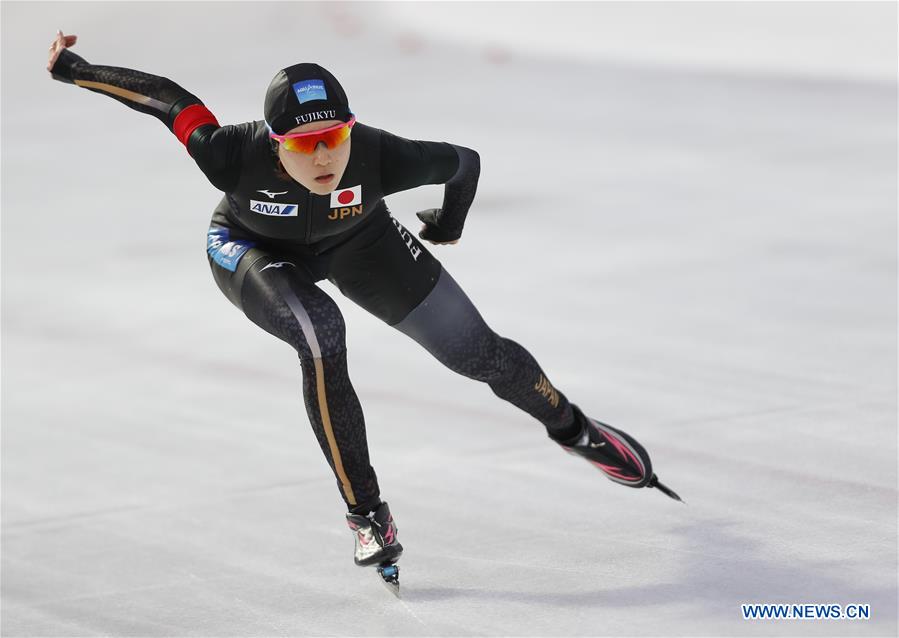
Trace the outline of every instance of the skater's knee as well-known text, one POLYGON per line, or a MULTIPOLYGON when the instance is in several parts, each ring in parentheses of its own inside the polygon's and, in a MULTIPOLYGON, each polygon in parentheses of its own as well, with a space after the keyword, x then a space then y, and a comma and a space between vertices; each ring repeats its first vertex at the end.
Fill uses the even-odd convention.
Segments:
POLYGON ((493 333, 493 340, 489 349, 490 354, 486 359, 483 376, 483 380, 489 383, 503 379, 514 373, 516 368, 523 367, 529 357, 526 350, 519 344, 512 340, 493 333))
POLYGON ((257 304, 245 304, 245 311, 248 317, 267 331, 292 346, 303 360, 327 357, 346 351, 345 337, 346 333, 344 318, 333 300, 326 296, 300 298, 296 295, 268 296, 257 304))
POLYGON ((456 372, 471 379, 489 383, 502 376, 506 370, 505 340, 491 330, 487 329, 473 336, 464 344, 460 344, 449 362, 444 363, 456 372))
POLYGON ((328 357, 344 353, 346 349, 346 328, 343 316, 335 302, 329 296, 324 295, 304 305, 309 326, 305 325, 305 317, 298 313, 298 319, 305 336, 313 357, 328 357))

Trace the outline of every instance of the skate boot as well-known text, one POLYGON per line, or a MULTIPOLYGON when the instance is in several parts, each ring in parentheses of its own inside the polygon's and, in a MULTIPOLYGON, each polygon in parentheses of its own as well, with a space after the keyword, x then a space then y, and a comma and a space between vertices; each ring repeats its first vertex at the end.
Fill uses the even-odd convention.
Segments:
POLYGON ((403 549, 397 538, 397 529, 387 503, 383 501, 377 508, 366 515, 348 513, 346 517, 349 528, 355 533, 355 553, 354 560, 357 565, 361 566, 390 564, 396 562, 402 554, 403 549))
POLYGON ((355 535, 355 563, 360 566, 376 565, 381 582, 396 596, 400 597, 399 568, 396 563, 404 550, 397 540, 397 529, 386 502, 382 502, 377 508, 364 516, 350 513, 346 515, 348 525, 355 535))
POLYGON ((655 487, 670 497, 678 501, 682 500, 677 494, 658 482, 657 476, 653 473, 651 460, 647 452, 636 440, 626 433, 611 426, 585 416, 577 406, 572 404, 575 418, 581 425, 581 432, 570 440, 556 442, 570 454, 582 457, 599 469, 612 481, 632 488, 655 487))

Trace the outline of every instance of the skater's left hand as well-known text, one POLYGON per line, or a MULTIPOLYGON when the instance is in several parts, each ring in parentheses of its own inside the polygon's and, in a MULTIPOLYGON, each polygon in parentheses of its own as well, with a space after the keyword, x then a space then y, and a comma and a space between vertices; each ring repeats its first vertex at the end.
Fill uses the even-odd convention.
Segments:
POLYGON ((419 233, 419 237, 435 245, 450 245, 458 243, 461 233, 449 233, 441 229, 438 224, 438 216, 441 209, 430 209, 416 213, 417 217, 424 223, 419 233))

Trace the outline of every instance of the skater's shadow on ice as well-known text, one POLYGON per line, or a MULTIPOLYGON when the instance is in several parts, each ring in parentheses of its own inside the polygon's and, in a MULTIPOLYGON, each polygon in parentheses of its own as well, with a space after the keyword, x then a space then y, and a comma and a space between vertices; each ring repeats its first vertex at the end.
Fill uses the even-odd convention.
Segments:
POLYGON ((669 533, 682 539, 670 554, 674 567, 665 569, 666 581, 616 587, 614 582, 654 581, 653 574, 645 565, 626 564, 622 561, 607 562, 597 561, 597 577, 590 581, 590 564, 585 560, 583 570, 571 571, 544 569, 537 563, 508 563, 506 583, 513 582, 520 588, 515 590, 501 589, 503 582, 495 582, 495 574, 489 578, 471 578, 478 569, 476 561, 466 566, 467 579, 483 584, 483 588, 409 587, 404 595, 410 602, 455 599, 505 600, 520 603, 569 607, 643 607, 671 604, 693 604, 706 616, 738 617, 741 603, 770 602, 871 603, 872 619, 896 618, 895 592, 885 588, 867 587, 849 561, 837 555, 813 561, 769 556, 758 541, 740 536, 737 521, 713 520, 674 527, 669 533), (592 583, 600 586, 585 591, 584 586, 592 583))

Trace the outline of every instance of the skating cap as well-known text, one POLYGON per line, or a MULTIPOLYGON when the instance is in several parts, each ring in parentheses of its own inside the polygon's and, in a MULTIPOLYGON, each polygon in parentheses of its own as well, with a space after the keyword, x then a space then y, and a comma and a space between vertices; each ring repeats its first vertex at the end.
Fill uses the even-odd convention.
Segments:
POLYGON ((300 125, 320 120, 336 120, 347 121, 351 115, 346 94, 336 78, 324 68, 315 63, 301 63, 283 69, 276 74, 266 92, 264 107, 265 120, 276 134, 280 135, 300 125))

